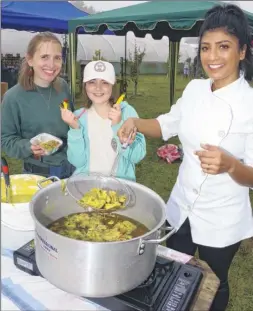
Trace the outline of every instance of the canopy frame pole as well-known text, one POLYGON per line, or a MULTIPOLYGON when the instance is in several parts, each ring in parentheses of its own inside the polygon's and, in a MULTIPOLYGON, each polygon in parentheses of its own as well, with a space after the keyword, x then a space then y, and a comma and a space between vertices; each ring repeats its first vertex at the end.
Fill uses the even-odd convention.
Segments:
POLYGON ((169 103, 170 107, 174 104, 175 96, 175 89, 177 73, 177 66, 179 55, 179 53, 180 41, 169 41, 169 93, 169 103))
POLYGON ((73 106, 74 106, 76 91, 76 69, 77 49, 77 34, 75 31, 74 33, 70 33, 68 34, 69 46, 68 63, 69 61, 68 71, 68 75, 70 78, 70 89, 72 100, 73 106))

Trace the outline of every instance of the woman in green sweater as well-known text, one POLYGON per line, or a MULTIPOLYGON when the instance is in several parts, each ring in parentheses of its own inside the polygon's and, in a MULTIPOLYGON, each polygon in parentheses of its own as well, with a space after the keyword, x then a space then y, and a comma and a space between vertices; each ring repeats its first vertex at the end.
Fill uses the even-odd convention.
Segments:
POLYGON ((41 175, 46 177, 51 176, 56 176, 60 178, 65 178, 70 176, 74 169, 67 160, 66 151, 66 142, 68 127, 62 120, 59 106, 64 99, 71 100, 68 84, 62 79, 59 76, 62 66, 62 47, 61 43, 56 36, 49 32, 44 32, 34 36, 28 45, 27 52, 20 69, 18 84, 7 91, 4 96, 1 107, 2 124, 1 139, 2 150, 10 157, 24 160, 24 172, 41 175), (32 145, 29 140, 40 133, 48 133, 61 139, 64 143, 57 152, 48 156, 45 155, 43 149, 38 145, 32 145))

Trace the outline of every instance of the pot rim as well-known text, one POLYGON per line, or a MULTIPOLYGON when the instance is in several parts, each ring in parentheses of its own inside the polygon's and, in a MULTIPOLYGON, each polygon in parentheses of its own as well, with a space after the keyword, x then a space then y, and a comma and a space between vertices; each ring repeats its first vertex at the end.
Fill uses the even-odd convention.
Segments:
MULTIPOLYGON (((33 209, 33 207, 38 196, 40 196, 42 192, 43 192, 47 191, 48 187, 57 187, 58 184, 61 188, 61 180, 59 180, 39 190, 33 197, 29 204, 29 207, 31 215, 35 223, 35 231, 37 235, 36 225, 37 226, 38 226, 43 229, 44 229, 51 234, 56 235, 56 236, 64 241, 71 241, 76 244, 80 245, 80 243, 84 244, 95 245, 104 245, 124 243, 128 243, 142 239, 143 240, 147 237, 149 236, 160 229, 164 224, 166 220, 166 214, 165 210, 166 208, 166 204, 165 202, 156 192, 149 188, 141 184, 128 180, 122 180, 125 182, 130 186, 133 185, 138 188, 145 188, 146 191, 150 193, 154 196, 161 202, 164 207, 165 208, 161 208, 162 216, 160 221, 154 228, 143 235, 133 238, 129 240, 119 241, 97 242, 92 241, 78 240, 63 236, 59 234, 52 231, 39 222, 37 218, 35 216, 33 209)), ((123 179, 117 178, 121 180, 123 179)))

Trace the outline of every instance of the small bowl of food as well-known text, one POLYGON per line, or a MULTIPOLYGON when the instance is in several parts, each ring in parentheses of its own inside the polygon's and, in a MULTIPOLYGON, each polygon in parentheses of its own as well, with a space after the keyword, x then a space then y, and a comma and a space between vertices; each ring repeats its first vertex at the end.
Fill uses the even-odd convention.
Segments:
POLYGON ((40 145, 43 149, 45 151, 45 155, 50 155, 56 152, 60 147, 63 143, 63 141, 57 137, 50 134, 44 133, 42 133, 32 138, 30 141, 32 145, 40 145))

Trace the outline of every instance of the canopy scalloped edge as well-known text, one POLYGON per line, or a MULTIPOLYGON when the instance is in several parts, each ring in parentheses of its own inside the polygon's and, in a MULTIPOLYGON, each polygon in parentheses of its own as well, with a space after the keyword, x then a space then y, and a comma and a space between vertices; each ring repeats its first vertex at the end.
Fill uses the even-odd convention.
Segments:
POLYGON ((161 20, 154 22, 143 23, 139 22, 129 21, 119 27, 117 27, 116 23, 115 25, 104 23, 94 26, 86 26, 82 24, 80 25, 74 26, 70 25, 70 32, 76 32, 78 28, 83 28, 86 33, 96 33, 98 32, 100 27, 105 25, 107 29, 111 31, 119 31, 123 30, 126 26, 127 24, 132 23, 141 31, 151 31, 155 29, 158 23, 163 22, 167 22, 169 26, 172 30, 185 31, 190 30, 195 26, 197 22, 205 20, 203 19, 194 20, 192 19, 187 19, 189 20, 184 19, 183 21, 181 20, 170 22, 166 20, 161 20), (182 26, 182 23, 186 24, 184 25, 186 26, 182 26), (181 26, 179 27, 178 22, 181 26))

